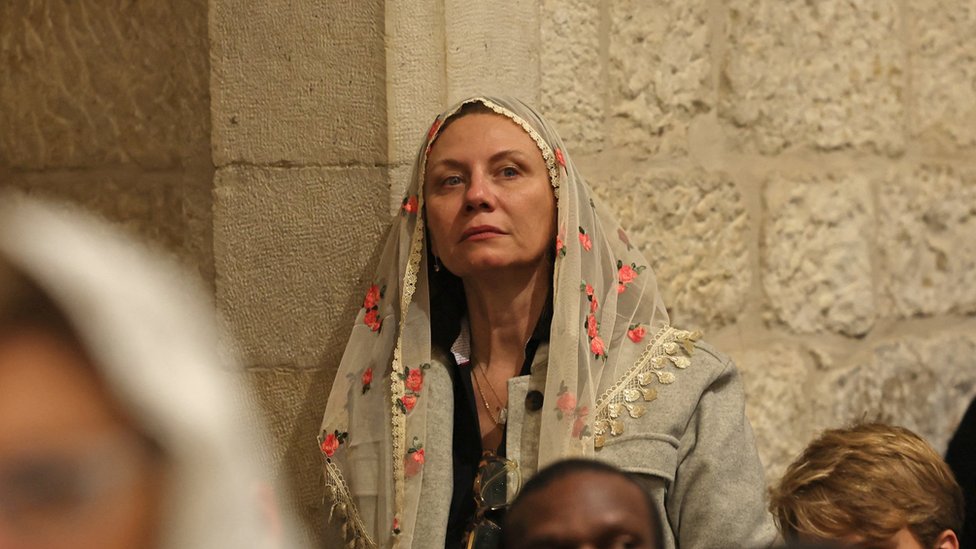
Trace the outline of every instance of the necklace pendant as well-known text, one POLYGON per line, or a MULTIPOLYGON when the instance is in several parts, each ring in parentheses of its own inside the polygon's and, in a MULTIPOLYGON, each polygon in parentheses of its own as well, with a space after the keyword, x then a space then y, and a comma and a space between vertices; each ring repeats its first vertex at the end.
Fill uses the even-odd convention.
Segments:
POLYGON ((507 408, 499 408, 498 417, 498 423, 502 425, 506 424, 507 420, 508 411, 507 408))

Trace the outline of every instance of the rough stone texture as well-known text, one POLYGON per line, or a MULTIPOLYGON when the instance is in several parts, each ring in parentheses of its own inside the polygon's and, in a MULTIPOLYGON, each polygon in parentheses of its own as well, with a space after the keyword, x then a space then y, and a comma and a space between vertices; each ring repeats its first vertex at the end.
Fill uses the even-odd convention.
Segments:
POLYGON ((976 313, 976 197, 976 172, 963 172, 944 166, 927 165, 910 172, 893 172, 879 188, 880 219, 879 250, 882 278, 882 301, 886 313, 903 317, 949 313, 976 313))
POLYGON ((795 146, 827 150, 850 148, 874 150, 890 154, 900 153, 905 147, 904 124, 905 48, 902 44, 897 2, 856 3, 839 0, 826 0, 814 2, 782 2, 778 0, 729 0, 726 53, 722 69, 721 112, 737 135, 739 149, 770 154, 795 146))
POLYGON ((541 92, 541 111, 558 131, 570 150, 576 152, 596 152, 602 150, 606 127, 604 100, 604 87, 600 49, 600 3, 587 0, 545 0, 540 3, 541 42, 543 46, 540 54, 541 92))
POLYGON ((178 166, 188 157, 209 147, 207 0, 177 0, 170 2, 66 2, 40 0, 29 2, 0 2, 0 130, 0 164, 29 169, 72 168, 131 163, 156 169, 178 166))
POLYGON ((387 119, 390 143, 389 162, 402 164, 412 162, 435 116, 446 107, 445 37, 443 26, 430 23, 439 19, 437 0, 386 0, 385 4, 386 40, 387 103, 388 107, 387 119))
POLYGON ((765 468, 767 482, 772 482, 780 478, 784 470, 815 434, 820 426, 809 393, 810 382, 815 379, 812 359, 808 351, 797 345, 775 344, 767 348, 749 349, 732 353, 735 361, 740 370, 746 390, 746 412, 755 433, 758 450, 765 468))
POLYGON ((772 313, 792 330, 799 333, 834 332, 854 336, 865 334, 874 324, 876 313, 874 291, 872 285, 871 250, 874 228, 874 213, 870 198, 870 187, 865 177, 853 173, 842 176, 792 180, 780 177, 768 182, 764 193, 765 217, 761 241, 763 287, 772 313))
POLYGON ((673 2, 663 0, 610 0, 611 28, 609 35, 610 104, 613 121, 610 137, 615 146, 630 146, 651 154, 659 152, 683 152, 687 150, 688 124, 695 114, 708 111, 712 106, 714 94, 711 78, 712 65, 709 53, 711 38, 708 26, 708 0, 673 2))
POLYGON ((285 365, 336 368, 362 294, 358 280, 387 218, 386 171, 380 168, 311 168, 293 169, 233 167, 218 170, 215 181, 214 248, 217 277, 216 288, 218 309, 228 318, 247 365, 285 365))
POLYGON ((354 1, 328 0, 322 2, 211 0, 210 21, 212 72, 213 151, 216 166, 232 163, 323 165, 358 163, 370 165, 387 161, 386 102, 383 0, 354 1))
POLYGON ((855 357, 851 366, 831 372, 820 381, 816 400, 831 404, 827 410, 833 425, 842 425, 862 418, 897 423, 915 431, 928 440, 939 452, 943 452, 967 406, 976 393, 976 332, 970 327, 968 333, 947 333, 924 337, 907 337, 879 343, 863 356, 855 357))
POLYGON ((444 0, 443 5, 447 49, 446 53, 447 95, 450 104, 472 95, 486 94, 515 96, 530 104, 538 104, 540 83, 539 62, 539 6, 537 0, 482 0, 474 3, 469 0, 444 0))
POLYGON ((670 307, 672 324, 688 328, 715 328, 735 321, 744 306, 751 283, 748 247, 749 219, 736 186, 726 175, 694 172, 636 170, 620 177, 614 177, 605 183, 594 184, 595 191, 617 215, 630 240, 650 260, 665 301, 670 307))
POLYGON ((976 7, 971 0, 914 0, 906 4, 910 14, 909 18, 913 97, 910 113, 913 135, 920 138, 928 148, 936 150, 966 148, 976 145, 976 34, 976 7))
POLYGON ((195 175, 182 172, 162 172, 144 173, 134 169, 113 169, 81 173, 69 172, 23 173, 9 176, 0 181, 0 188, 15 188, 33 196, 76 204, 106 219, 130 233, 149 242, 178 257, 181 262, 196 269, 209 287, 213 282, 212 236, 208 220, 210 205, 210 171, 195 175))
POLYGON ((299 514, 307 519, 325 512, 322 505, 321 456, 315 442, 321 422, 325 404, 335 371, 282 368, 256 368, 248 370, 245 374, 250 386, 251 405, 263 410, 267 427, 273 442, 270 446, 272 454, 272 469, 283 475, 281 479, 289 489, 296 503, 299 514))

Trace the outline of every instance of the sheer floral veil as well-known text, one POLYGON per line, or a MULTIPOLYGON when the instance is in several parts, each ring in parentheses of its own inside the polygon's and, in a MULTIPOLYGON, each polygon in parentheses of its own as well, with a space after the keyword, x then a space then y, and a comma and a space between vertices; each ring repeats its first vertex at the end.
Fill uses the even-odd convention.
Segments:
POLYGON ((516 99, 473 97, 458 104, 436 118, 418 152, 412 178, 347 345, 325 412, 320 440, 327 484, 334 493, 335 508, 363 546, 410 544, 420 502, 428 408, 437 404, 424 398, 424 376, 431 363, 431 315, 422 187, 427 154, 443 123, 468 103, 479 103, 519 125, 533 138, 548 168, 549 178, 557 197, 557 236, 554 243, 553 314, 538 456, 539 467, 563 457, 592 455, 608 438, 624 433, 627 419, 642 416, 645 402, 655 398, 655 385, 671 383, 673 376, 664 366, 683 368, 687 358, 669 348, 694 339, 691 333, 675 339, 651 267, 617 223, 614 215, 595 198, 557 133, 537 112, 516 99), (361 501, 351 497, 350 483, 375 482, 374 501, 361 501))

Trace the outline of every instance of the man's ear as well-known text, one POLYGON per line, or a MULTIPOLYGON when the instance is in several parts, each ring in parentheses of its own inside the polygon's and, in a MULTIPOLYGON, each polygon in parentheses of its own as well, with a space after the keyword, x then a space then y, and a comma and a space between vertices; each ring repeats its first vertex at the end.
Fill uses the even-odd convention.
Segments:
POLYGON ((951 529, 947 529, 940 534, 937 538, 933 549, 959 549, 959 542, 957 536, 951 529))

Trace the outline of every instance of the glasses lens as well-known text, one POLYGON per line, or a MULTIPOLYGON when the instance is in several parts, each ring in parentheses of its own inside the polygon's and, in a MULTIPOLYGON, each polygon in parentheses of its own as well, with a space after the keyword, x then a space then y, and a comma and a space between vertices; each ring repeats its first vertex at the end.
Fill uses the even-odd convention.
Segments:
POLYGON ((501 528, 494 522, 484 518, 480 523, 476 525, 470 534, 468 540, 466 547, 468 549, 495 549, 501 546, 501 528))
POLYGON ((481 471, 480 498, 482 506, 492 509, 499 509, 508 505, 519 489, 520 477, 517 466, 512 461, 499 458, 486 462, 481 471))

